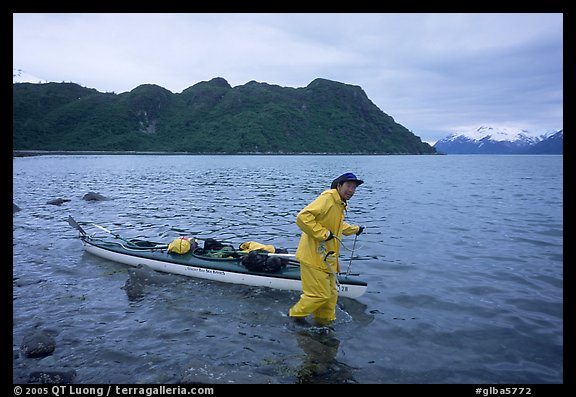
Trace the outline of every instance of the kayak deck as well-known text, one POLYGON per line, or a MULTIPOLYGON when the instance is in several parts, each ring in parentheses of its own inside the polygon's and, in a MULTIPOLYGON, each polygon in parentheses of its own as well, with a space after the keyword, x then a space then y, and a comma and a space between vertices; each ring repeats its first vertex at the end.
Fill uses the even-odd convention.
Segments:
MULTIPOLYGON (((116 235, 114 239, 96 237, 89 235, 74 221, 70 223, 81 231, 80 238, 86 251, 101 258, 135 267, 143 266, 157 271, 229 283, 260 287, 266 287, 283 290, 302 291, 299 262, 294 259, 286 259, 282 257, 282 266, 278 271, 274 272, 253 271, 248 269, 242 262, 248 253, 234 250, 225 252, 222 257, 209 256, 213 252, 207 252, 202 248, 198 247, 184 254, 180 254, 168 252, 168 244, 138 239, 125 240, 116 235)), ((346 275, 341 273, 337 275, 337 284, 340 296, 354 298, 361 296, 367 290, 367 283, 354 275, 346 275)))

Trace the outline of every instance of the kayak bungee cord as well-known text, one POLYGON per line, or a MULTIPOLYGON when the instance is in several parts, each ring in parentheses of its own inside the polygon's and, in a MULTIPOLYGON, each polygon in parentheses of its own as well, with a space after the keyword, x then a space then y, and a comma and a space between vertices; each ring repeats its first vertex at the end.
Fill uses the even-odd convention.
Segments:
POLYGON ((164 244, 153 246, 143 247, 136 245, 138 244, 131 243, 132 247, 128 247, 123 244, 119 242, 113 242, 116 244, 120 246, 124 249, 128 251, 139 252, 150 250, 151 251, 157 250, 161 250, 162 251, 167 249, 168 245, 164 244))

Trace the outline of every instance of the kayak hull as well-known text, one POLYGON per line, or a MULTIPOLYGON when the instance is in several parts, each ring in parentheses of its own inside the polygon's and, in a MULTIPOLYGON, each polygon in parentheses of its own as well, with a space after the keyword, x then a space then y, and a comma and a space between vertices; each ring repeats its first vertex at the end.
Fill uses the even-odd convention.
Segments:
MULTIPOLYGON (((166 249, 131 249, 120 243, 95 240, 87 237, 82 239, 86 252, 104 259, 135 267, 144 266, 156 271, 209 280, 258 287, 265 287, 282 290, 302 291, 299 266, 293 263, 289 264, 277 273, 252 272, 243 266, 241 258, 209 258, 192 253, 182 254, 168 253, 166 249)), ((354 276, 347 276, 340 274, 338 278, 338 288, 340 297, 356 298, 362 295, 367 289, 367 283, 354 276)))

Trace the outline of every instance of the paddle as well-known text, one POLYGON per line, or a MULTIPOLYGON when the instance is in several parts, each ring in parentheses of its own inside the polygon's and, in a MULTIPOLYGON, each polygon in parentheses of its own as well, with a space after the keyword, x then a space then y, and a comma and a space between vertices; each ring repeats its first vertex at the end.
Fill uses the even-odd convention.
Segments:
MULTIPOLYGON (((274 257, 278 257, 288 259, 294 258, 296 257, 295 254, 281 253, 272 253, 268 252, 258 251, 257 253, 261 255, 264 255, 274 257)), ((241 251, 237 252, 240 254, 249 254, 249 252, 241 251)))
POLYGON ((86 236, 87 234, 79 224, 70 216, 68 218, 68 223, 73 227, 77 229, 81 234, 81 235, 86 236))
POLYGON ((296 258, 295 254, 286 254, 278 253, 280 254, 270 253, 272 254, 268 254, 268 256, 277 257, 281 258, 282 260, 286 260, 288 263, 293 264, 300 266, 300 263, 296 258))
POLYGON ((295 255, 293 254, 287 254, 263 253, 265 255, 272 257, 278 257, 286 261, 291 264, 298 265, 299 267, 300 263, 299 261, 295 259, 295 255))
POLYGON ((90 223, 94 226, 110 234, 116 238, 121 240, 123 241, 130 246, 135 248, 142 249, 157 249, 168 248, 168 244, 156 244, 147 246, 143 246, 139 245, 133 241, 127 240, 119 235, 118 233, 115 233, 111 231, 100 225, 94 223, 90 223))
POLYGON ((348 276, 350 272, 350 270, 352 263, 354 252, 356 244, 357 238, 358 238, 358 234, 355 235, 357 236, 355 236, 352 250, 350 258, 350 261, 347 269, 346 276, 348 276))
MULTIPOLYGON (((258 255, 262 255, 272 257, 277 257, 282 258, 282 259, 287 261, 292 264, 300 265, 299 260, 298 262, 295 258, 295 254, 279 253, 272 253, 264 251, 259 250, 255 250, 258 255)), ((255 252, 253 251, 238 251, 237 254, 243 255, 247 255, 251 252, 255 252)))
MULTIPOLYGON (((290 264, 300 265, 300 262, 295 259, 296 255, 295 254, 277 253, 262 252, 258 252, 258 254, 263 255, 274 257, 279 257, 288 260, 290 264)), ((355 238, 349 265, 348 266, 346 273, 342 272, 337 273, 340 275, 351 276, 358 276, 360 273, 350 273, 350 269, 352 261, 356 243, 357 235, 355 238)), ((241 251, 237 253, 246 255, 250 252, 243 252, 241 251)), ((330 255, 334 254, 334 252, 330 251, 325 258, 330 255)))
MULTIPOLYGON (((138 245, 131 241, 125 239, 118 234, 113 232, 102 226, 94 223, 89 223, 92 225, 104 231, 105 232, 110 234, 116 238, 121 240, 130 246, 142 249, 143 247, 138 245)), ((81 234, 84 237, 88 236, 88 233, 80 226, 78 222, 74 220, 70 215, 68 218, 68 223, 73 227, 77 229, 81 234)), ((169 245, 154 245, 156 246, 146 247, 147 248, 165 248, 169 245)))

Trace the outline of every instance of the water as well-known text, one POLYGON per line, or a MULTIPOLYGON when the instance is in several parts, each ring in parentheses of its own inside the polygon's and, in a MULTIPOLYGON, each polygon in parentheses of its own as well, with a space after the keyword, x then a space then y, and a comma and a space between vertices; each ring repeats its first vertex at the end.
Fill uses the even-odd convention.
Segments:
MULTIPOLYGON (((75 383, 429 383, 522 384, 563 383, 563 156, 154 156, 124 155, 56 156, 21 157, 13 159, 13 201, 22 210, 13 214, 13 381, 26 384, 32 371, 76 371, 75 383), (93 221, 125 236, 169 241, 182 234, 241 242, 253 240, 295 250, 299 237, 294 215, 328 186, 333 178, 350 170, 365 181, 348 204, 347 222, 367 226, 358 239, 351 271, 361 273, 369 283, 368 291, 357 300, 340 299, 334 329, 300 329, 290 324, 285 313, 297 300, 299 293, 230 285, 173 275, 149 275, 84 253, 76 232, 66 221, 69 215, 80 221, 93 221), (57 349, 45 358, 26 358, 19 352, 23 338, 36 328, 54 331, 57 349), (142 295, 131 297, 124 286, 131 280, 147 278, 142 295), (81 198, 92 190, 110 199, 91 203, 81 198), (71 200, 59 206, 46 204, 57 197, 71 200)), ((342 265, 347 268, 353 237, 344 238, 342 265)))

